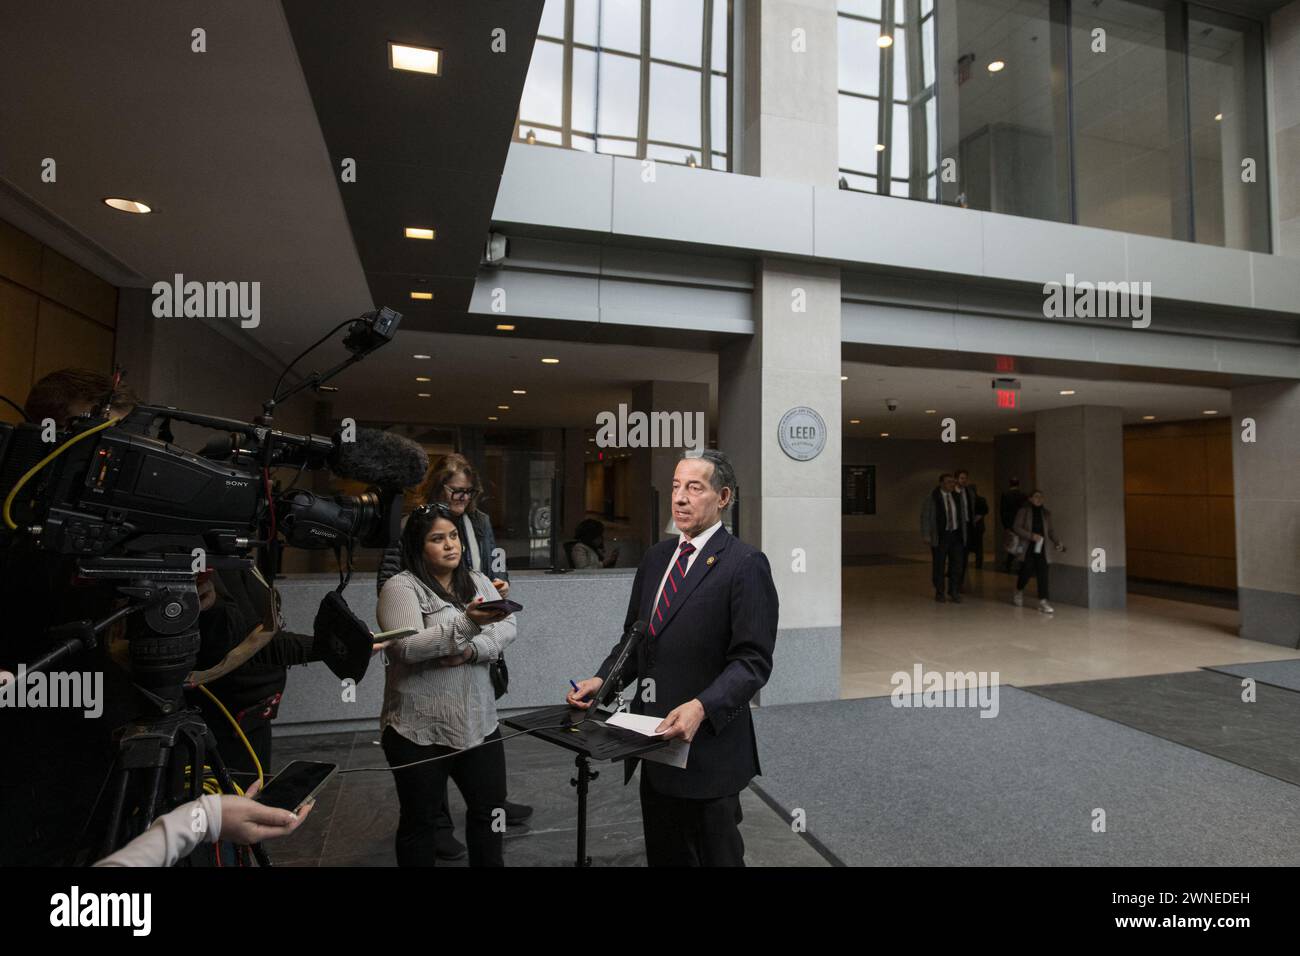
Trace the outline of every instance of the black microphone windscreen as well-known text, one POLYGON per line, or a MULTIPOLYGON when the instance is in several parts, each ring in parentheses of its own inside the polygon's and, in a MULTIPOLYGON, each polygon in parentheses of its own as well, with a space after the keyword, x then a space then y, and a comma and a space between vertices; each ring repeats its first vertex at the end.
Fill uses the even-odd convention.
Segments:
POLYGON ((404 488, 419 484, 424 478, 428 468, 428 455, 418 443, 399 435, 371 428, 357 428, 354 442, 340 442, 330 459, 331 469, 341 477, 378 485, 389 489, 404 488))

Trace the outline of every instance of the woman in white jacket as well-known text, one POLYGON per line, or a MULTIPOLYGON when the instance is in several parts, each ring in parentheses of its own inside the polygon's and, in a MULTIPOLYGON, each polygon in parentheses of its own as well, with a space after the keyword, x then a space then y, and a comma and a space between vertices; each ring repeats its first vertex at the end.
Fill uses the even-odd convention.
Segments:
POLYGON ((475 605, 499 598, 492 582, 461 559, 464 553, 454 516, 443 503, 418 507, 408 519, 401 540, 404 570, 387 581, 379 597, 378 618, 382 630, 413 628, 419 632, 391 642, 386 648, 385 693, 381 720, 383 749, 393 772, 401 811, 395 846, 399 866, 435 865, 437 815, 449 775, 467 803, 466 834, 470 866, 502 866, 503 827, 493 826, 498 816, 504 817, 506 778, 490 666, 516 636, 515 616, 477 609, 475 605))

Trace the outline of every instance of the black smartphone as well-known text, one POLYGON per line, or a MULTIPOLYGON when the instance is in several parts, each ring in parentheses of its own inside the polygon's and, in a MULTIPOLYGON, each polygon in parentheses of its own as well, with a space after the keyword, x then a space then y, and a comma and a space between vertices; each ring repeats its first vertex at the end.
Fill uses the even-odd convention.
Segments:
POLYGON ((272 779, 253 799, 265 805, 288 810, 296 813, 301 806, 315 796, 337 769, 337 764, 313 761, 292 761, 272 779))
POLYGON ((472 606, 475 608, 488 611, 502 611, 508 613, 514 613, 522 610, 522 605, 517 602, 506 599, 497 599, 499 600, 486 601, 472 606))

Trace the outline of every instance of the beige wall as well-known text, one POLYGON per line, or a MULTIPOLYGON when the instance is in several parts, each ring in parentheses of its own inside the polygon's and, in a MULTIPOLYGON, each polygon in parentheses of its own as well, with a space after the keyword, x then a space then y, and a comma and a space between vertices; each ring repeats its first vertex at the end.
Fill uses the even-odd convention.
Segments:
POLYGON ((1198 586, 1235 589, 1237 581, 1233 491, 1232 436, 1229 419, 1128 426, 1124 431, 1125 497, 1128 572, 1129 576, 1198 586))
MULTIPOLYGON (((117 289, 4 221, 0 221, 0 327, 3 331, 3 345, 0 349, 0 393, 21 405, 34 382, 50 372, 67 367, 79 367, 107 373, 112 370, 116 321, 117 289)), ((17 412, 0 402, 0 420, 18 422, 17 412)))

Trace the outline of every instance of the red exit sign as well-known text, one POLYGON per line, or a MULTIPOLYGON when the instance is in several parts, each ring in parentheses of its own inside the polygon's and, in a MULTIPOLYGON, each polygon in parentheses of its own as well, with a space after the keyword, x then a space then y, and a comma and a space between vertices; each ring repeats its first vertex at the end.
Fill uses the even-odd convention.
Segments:
POLYGON ((1013 409, 1017 407, 1017 392, 1009 389, 996 389, 996 395, 997 407, 1001 409, 1013 409))

